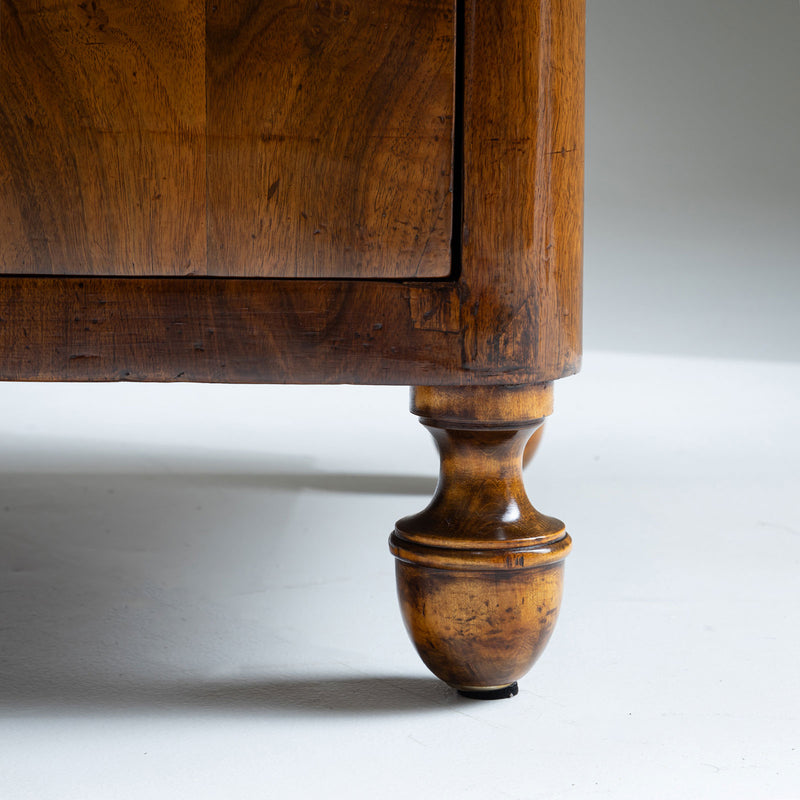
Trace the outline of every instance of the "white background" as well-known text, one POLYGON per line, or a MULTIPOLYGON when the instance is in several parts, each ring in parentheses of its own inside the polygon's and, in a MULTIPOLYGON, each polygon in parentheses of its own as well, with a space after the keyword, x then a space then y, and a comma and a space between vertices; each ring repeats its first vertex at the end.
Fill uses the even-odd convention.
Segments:
POLYGON ((586 343, 589 348, 797 361, 800 357, 800 329, 796 312, 800 291, 800 2, 796 0, 588 0, 586 167, 586 343))

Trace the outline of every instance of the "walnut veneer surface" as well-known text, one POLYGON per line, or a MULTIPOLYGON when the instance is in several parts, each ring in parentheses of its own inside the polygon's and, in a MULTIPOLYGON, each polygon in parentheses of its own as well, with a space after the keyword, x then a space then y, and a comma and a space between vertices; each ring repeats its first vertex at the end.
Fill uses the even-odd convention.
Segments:
MULTIPOLYGON (((466 2, 457 5, 455 58, 457 121, 453 143, 453 220, 448 277, 437 280, 297 280, 56 276, 66 239, 80 252, 91 228, 94 255, 154 247, 181 230, 172 269, 179 273, 202 247, 203 214, 192 210, 201 185, 180 172, 183 155, 168 148, 151 156, 162 159, 184 191, 158 199, 176 204, 169 216, 144 213, 134 200, 141 189, 120 184, 113 198, 90 195, 81 206, 80 176, 119 160, 109 141, 97 139, 89 166, 78 164, 69 142, 86 142, 82 119, 104 114, 106 76, 68 82, 53 68, 49 90, 58 95, 49 106, 59 136, 53 142, 42 136, 43 125, 12 120, 11 131, 0 127, 4 166, 0 173, 0 239, 6 275, 0 278, 0 378, 46 380, 169 380, 432 384, 516 384, 549 381, 576 371, 580 364, 581 316, 584 7, 582 0, 466 2), (63 98, 84 97, 92 85, 99 95, 94 106, 80 110, 63 98), (122 220, 132 232, 107 233, 122 220)), ((139 10, 157 56, 165 47, 189 54, 170 39, 169 14, 163 25, 149 24, 144 1, 96 0, 95 4, 0 1, 1 116, 27 102, 42 110, 42 101, 19 94, 24 70, 8 61, 14 52, 30 53, 27 46, 8 44, 29 27, 38 32, 56 12, 85 19, 83 27, 52 35, 88 37, 114 9, 139 10)), ((357 24, 342 19, 342 9, 372 5, 362 2, 300 4, 309 18, 323 14, 334 28, 357 24)), ((395 25, 404 28, 409 19, 447 19, 438 2, 399 4, 395 25)), ((181 24, 204 31, 215 4, 208 4, 181 24)), ((396 94, 371 99, 374 119, 388 116, 396 94)), ((167 95, 126 97, 129 105, 152 109, 167 95)), ((326 182, 313 189, 339 203, 350 202, 326 182)), ((201 73, 188 70, 172 80, 185 91, 201 73)), ((128 269, 124 261, 108 255, 101 269, 128 269)), ((149 159, 147 129, 143 124, 140 156, 149 159)), ((245 275, 260 267, 243 256, 239 268, 245 275)), ((231 13, 246 6, 241 2, 219 3, 231 13)), ((233 173, 227 180, 252 181, 252 176, 233 173)), ((284 7, 273 0, 260 4, 268 10, 284 7)), ((150 275, 147 257, 135 267, 150 275)), ((85 58, 102 58, 87 44, 85 58)), ((199 118, 204 107, 187 104, 199 118)), ((243 159, 253 154, 245 141, 243 159)), ((416 187, 406 187, 416 203, 416 187)))
POLYGON ((315 2, 168 0, 72 0, 0 0, 0 270, 7 273, 94 275, 199 275, 277 277, 443 277, 450 273, 451 194, 455 45, 455 10, 452 0, 315 2))

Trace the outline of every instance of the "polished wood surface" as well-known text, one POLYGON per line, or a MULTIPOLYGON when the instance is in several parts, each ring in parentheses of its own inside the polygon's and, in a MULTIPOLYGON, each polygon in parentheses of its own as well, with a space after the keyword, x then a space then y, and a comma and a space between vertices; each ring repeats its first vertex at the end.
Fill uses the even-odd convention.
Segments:
POLYGON ((63 2, 59 0, 0 0, 0 272, 21 274, 180 275, 206 271, 205 180, 204 6, 197 0, 63 2))
POLYGON ((420 387, 412 392, 412 410, 432 433, 440 453, 441 469, 435 496, 424 512, 399 520, 389 544, 397 560, 398 593, 405 625, 422 659, 438 677, 461 690, 477 694, 507 688, 527 672, 550 638, 560 608, 564 560, 570 549, 570 538, 559 520, 541 514, 530 504, 522 480, 522 454, 526 442, 552 408, 552 384, 526 387, 420 387))
POLYGON ((452 194, 451 189, 455 43, 454 0, 357 0, 298 3, 281 0, 229 0, 213 5, 208 15, 208 274, 237 276, 379 278, 445 277, 451 273, 452 194))
POLYGON ((462 270, 468 287, 460 301, 474 311, 464 331, 466 348, 471 349, 470 370, 502 361, 552 363, 554 356, 563 363, 575 363, 581 346, 584 107, 584 49, 585 5, 583 0, 565 0, 484 2, 473 0, 466 5, 464 112, 464 222, 462 238, 462 270), (485 337, 484 330, 496 330, 498 337, 485 337))
POLYGON ((488 4, 466 0, 460 35, 464 100, 463 219, 456 238, 457 277, 439 281, 285 281, 182 278, 152 279, 0 278, 0 378, 20 380, 179 380, 461 385, 544 383, 574 372, 580 366, 584 3, 580 0, 551 0, 536 4, 515 0, 488 4))
POLYGON ((452 183, 455 75, 455 17, 453 0, 288 3, 283 0, 165 0, 96 0, 81 2, 0 0, 0 272, 11 274, 361 278, 432 278, 451 274, 452 183))
MULTIPOLYGON (((448 305, 453 285, 391 283, 196 279, 151 280, 0 277, 0 380, 57 380, 92 381, 126 380, 279 383, 429 384, 440 385, 525 384, 551 380, 579 369, 577 352, 566 362, 555 353, 550 361, 502 361, 472 370, 461 339, 459 308, 448 305)), ((485 332, 498 341, 498 354, 502 352, 502 333, 485 332)))

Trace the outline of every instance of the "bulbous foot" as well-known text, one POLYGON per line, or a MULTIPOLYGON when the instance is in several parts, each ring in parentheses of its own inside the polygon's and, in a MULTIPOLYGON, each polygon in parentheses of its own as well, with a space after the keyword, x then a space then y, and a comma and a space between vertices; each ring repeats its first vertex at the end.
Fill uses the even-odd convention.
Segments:
POLYGON ((522 454, 527 440, 551 408, 551 384, 531 387, 417 388, 412 394, 412 411, 420 416, 435 438, 441 457, 440 480, 433 500, 422 513, 398 521, 389 545, 395 557, 399 599, 405 625, 422 659, 435 675, 468 696, 491 698, 512 696, 516 681, 526 673, 543 650, 553 630, 560 606, 563 577, 563 561, 572 543, 560 521, 540 514, 529 502, 522 481, 522 454))

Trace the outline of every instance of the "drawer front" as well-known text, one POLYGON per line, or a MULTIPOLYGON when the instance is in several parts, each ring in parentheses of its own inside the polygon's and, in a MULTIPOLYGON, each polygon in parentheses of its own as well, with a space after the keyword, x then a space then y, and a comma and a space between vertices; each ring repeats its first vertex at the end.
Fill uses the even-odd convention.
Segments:
POLYGON ((119 276, 181 276, 367 278, 445 277, 451 270, 455 25, 453 1, 287 0, 92 0, 70 3, 59 0, 0 0, 0 272, 7 274, 119 276))

